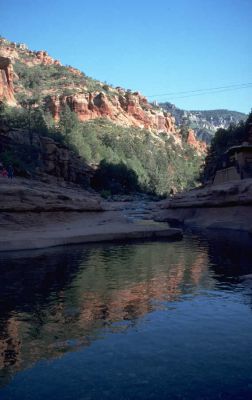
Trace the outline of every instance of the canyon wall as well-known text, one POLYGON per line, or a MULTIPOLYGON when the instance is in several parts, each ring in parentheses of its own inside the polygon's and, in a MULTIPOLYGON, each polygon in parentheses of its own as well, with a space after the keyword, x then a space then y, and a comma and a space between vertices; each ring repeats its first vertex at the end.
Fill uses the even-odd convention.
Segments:
POLYGON ((14 94, 13 78, 14 76, 13 67, 10 58, 0 56, 0 101, 5 100, 9 105, 14 106, 16 105, 16 102, 14 94))

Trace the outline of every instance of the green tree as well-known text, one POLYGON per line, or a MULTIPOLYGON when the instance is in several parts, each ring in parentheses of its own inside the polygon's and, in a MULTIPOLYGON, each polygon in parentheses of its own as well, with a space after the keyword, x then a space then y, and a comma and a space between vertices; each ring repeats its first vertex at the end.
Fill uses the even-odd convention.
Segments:
POLYGON ((249 123, 252 123, 252 113, 251 111, 245 123, 242 120, 238 125, 230 124, 229 129, 219 129, 216 133, 211 142, 211 144, 208 150, 207 156, 205 161, 205 165, 203 171, 201 175, 201 181, 205 182, 213 178, 216 170, 222 159, 225 152, 228 148, 232 146, 239 145, 248 139, 249 123))
POLYGON ((78 119, 76 113, 73 112, 67 104, 66 104, 60 114, 59 129, 62 134, 63 134, 65 139, 67 143, 71 143, 71 136, 76 135, 76 134, 79 130, 80 127, 78 119))

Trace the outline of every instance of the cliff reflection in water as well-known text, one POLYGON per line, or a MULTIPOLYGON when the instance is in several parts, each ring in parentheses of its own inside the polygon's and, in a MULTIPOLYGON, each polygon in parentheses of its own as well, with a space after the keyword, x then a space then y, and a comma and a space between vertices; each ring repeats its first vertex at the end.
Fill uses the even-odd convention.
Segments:
POLYGON ((80 346, 86 346, 103 335, 104 327, 114 332, 126 330, 133 324, 137 324, 138 319, 158 308, 176 306, 176 302, 196 296, 202 290, 212 290, 217 284, 228 283, 230 279, 239 281, 239 276, 250 272, 251 249, 247 245, 241 250, 240 242, 229 245, 226 239, 222 244, 221 239, 192 237, 176 243, 154 243, 73 247, 27 254, 2 255, 0 262, 0 289, 1 293, 0 312, 0 378, 3 384, 16 372, 29 366, 37 360, 59 356, 80 346), (242 273, 236 272, 243 265, 242 273))

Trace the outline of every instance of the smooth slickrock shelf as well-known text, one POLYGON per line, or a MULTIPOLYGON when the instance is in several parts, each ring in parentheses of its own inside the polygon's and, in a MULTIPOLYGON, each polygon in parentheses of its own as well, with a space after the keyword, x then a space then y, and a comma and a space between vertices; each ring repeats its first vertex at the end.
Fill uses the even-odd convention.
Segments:
POLYGON ((138 220, 124 214, 122 207, 118 204, 102 204, 101 198, 97 195, 79 188, 68 185, 49 185, 36 181, 21 179, 16 179, 12 182, 2 178, 0 185, 0 251, 7 251, 43 248, 71 244, 111 241, 121 241, 163 238, 174 239, 182 239, 182 233, 181 229, 170 229, 166 223, 156 223, 150 220, 138 220))
POLYGON ((0 239, 0 251, 24 250, 58 246, 83 243, 106 242, 124 241, 150 239, 166 238, 171 239, 182 239, 182 231, 179 229, 167 228, 167 226, 161 225, 157 226, 147 225, 145 226, 131 223, 131 224, 124 225, 126 223, 112 222, 106 225, 93 224, 93 226, 86 227, 87 220, 88 219, 82 216, 79 220, 79 226, 66 227, 62 230, 60 226, 54 226, 54 230, 49 231, 30 230, 29 233, 17 232, 12 232, 9 236, 7 235, 4 239, 0 239))
POLYGON ((164 221, 178 223, 192 227, 212 229, 224 229, 242 231, 248 232, 252 234, 252 179, 243 179, 219 185, 213 185, 203 188, 195 189, 185 193, 179 194, 168 200, 164 200, 157 211, 155 219, 159 221, 164 221))

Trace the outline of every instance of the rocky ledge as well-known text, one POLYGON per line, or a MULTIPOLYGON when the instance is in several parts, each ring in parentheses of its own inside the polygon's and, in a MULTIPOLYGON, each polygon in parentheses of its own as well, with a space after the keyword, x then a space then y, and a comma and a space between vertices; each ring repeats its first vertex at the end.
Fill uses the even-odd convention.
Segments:
POLYGON ((1 158, 1 153, 10 152, 17 160, 21 161, 21 165, 15 167, 16 173, 23 176, 37 176, 41 181, 59 180, 59 179, 77 184, 81 184, 84 187, 89 187, 90 179, 95 171, 79 156, 75 152, 65 145, 49 137, 43 136, 33 132, 28 132, 27 130, 10 128, 3 126, 0 121, 0 160, 1 158), (29 170, 33 171, 32 174, 29 170))
POLYGON ((252 234, 252 179, 247 179, 240 181, 235 181, 224 184, 195 189, 175 196, 162 202, 157 211, 155 217, 156 220, 182 224, 186 226, 211 229, 226 229, 246 231, 252 234))
POLYGON ((133 219, 126 215, 121 204, 102 203, 98 194, 84 190, 76 185, 60 181, 58 184, 47 184, 39 181, 19 178, 14 178, 13 182, 5 178, 0 178, 0 251, 7 251, 42 248, 70 244, 111 241, 117 241, 164 238, 178 240, 182 238, 182 231, 178 229, 173 229, 165 224, 144 220, 133 219))
POLYGON ((27 211, 36 212, 74 211, 102 211, 102 208, 99 196, 70 184, 62 182, 59 185, 43 183, 37 180, 31 180, 19 178, 15 178, 13 181, 0 177, 0 212, 23 212, 27 211))

